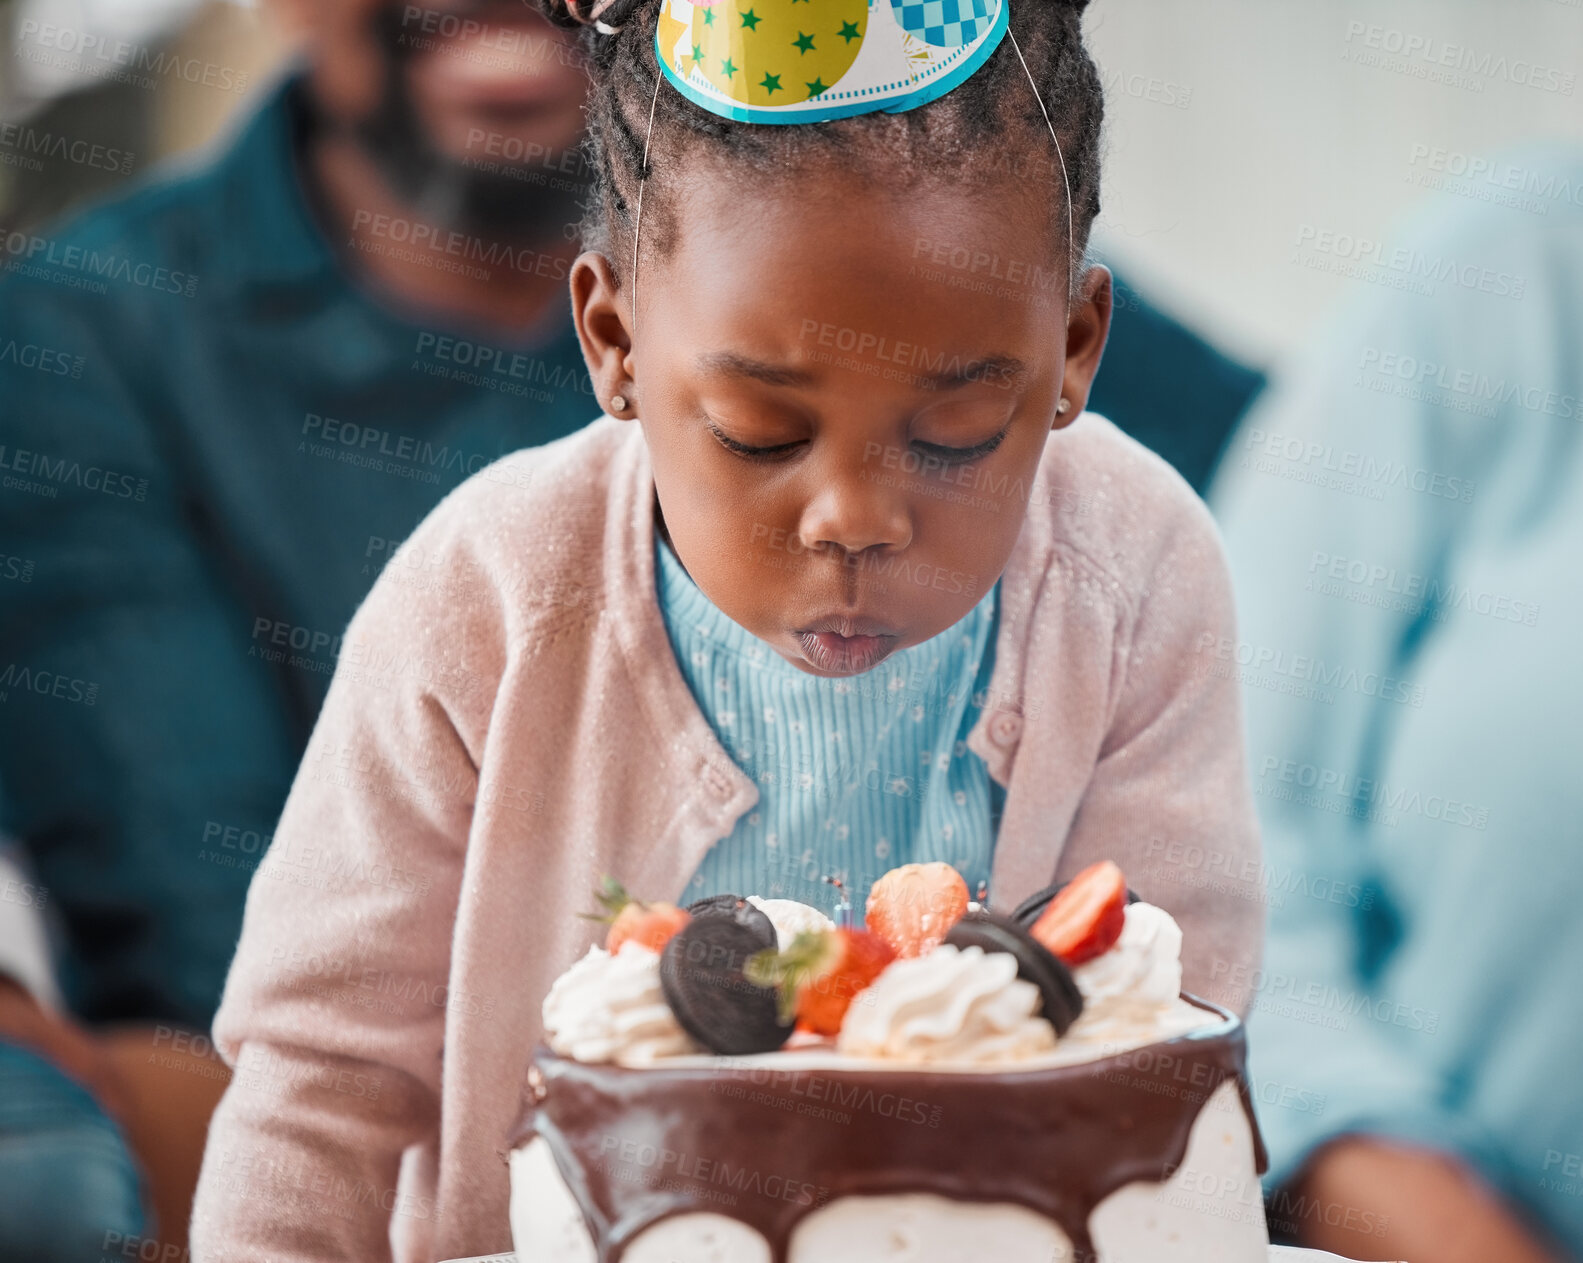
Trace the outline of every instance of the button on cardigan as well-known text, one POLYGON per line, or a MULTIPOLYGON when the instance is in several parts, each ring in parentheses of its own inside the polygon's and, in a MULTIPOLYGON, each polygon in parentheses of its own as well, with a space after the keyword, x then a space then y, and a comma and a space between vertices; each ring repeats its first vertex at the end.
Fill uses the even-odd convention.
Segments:
MULTIPOLYGON (((212 1122, 193 1218, 193 1256, 204 1263, 307 1263, 434 1260, 508 1250, 506 1137, 524 1110, 523 1082, 549 984, 594 942, 599 928, 579 918, 603 873, 652 898, 677 898, 709 848, 758 800, 757 788, 721 747, 677 667, 655 597, 652 471, 639 425, 604 417, 568 438, 508 456, 459 486, 419 527, 352 618, 334 679, 270 848, 249 890, 244 926, 213 1032, 237 1072, 212 1122)), ((1258 845, 1242 745, 1237 685, 1211 650, 1234 632, 1231 594, 1217 535, 1206 509, 1168 465, 1091 413, 1049 436, 1035 480, 1003 503, 1026 514, 1000 587, 1001 612, 988 698, 966 741, 1007 792, 991 874, 990 901, 1004 907, 1102 857, 1116 858, 1139 893, 1173 912, 1185 932, 1185 985, 1230 1007, 1244 1007, 1262 931, 1258 845)))

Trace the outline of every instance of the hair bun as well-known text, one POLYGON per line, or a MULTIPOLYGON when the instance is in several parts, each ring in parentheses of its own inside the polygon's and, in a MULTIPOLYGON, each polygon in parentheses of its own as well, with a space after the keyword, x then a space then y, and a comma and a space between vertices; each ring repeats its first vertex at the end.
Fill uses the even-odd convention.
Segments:
POLYGON ((546 0, 552 20, 560 20, 568 24, 592 27, 606 34, 612 34, 621 29, 635 12, 641 7, 645 0, 546 0))

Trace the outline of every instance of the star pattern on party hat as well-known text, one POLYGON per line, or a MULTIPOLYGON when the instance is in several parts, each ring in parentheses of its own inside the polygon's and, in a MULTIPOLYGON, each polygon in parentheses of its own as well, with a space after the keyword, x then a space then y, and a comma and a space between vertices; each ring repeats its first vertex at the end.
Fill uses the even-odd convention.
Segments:
POLYGON ((1006 29, 1008 0, 663 0, 655 44, 665 78, 690 100, 725 117, 754 122, 801 122, 878 111, 911 109, 944 93, 971 74, 997 46, 1006 29))
POLYGON ((868 0, 712 0, 710 4, 693 3, 689 37, 702 58, 690 58, 708 82, 733 101, 752 106, 780 105, 809 98, 823 92, 849 69, 856 57, 858 42, 839 38, 842 26, 856 27, 860 34, 868 23, 868 0))

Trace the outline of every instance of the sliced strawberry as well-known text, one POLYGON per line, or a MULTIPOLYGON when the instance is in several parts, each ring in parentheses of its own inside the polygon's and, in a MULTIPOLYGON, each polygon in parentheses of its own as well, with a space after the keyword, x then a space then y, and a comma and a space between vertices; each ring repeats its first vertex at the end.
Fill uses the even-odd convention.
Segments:
POLYGON ((585 919, 595 920, 608 925, 605 948, 614 955, 627 941, 634 941, 656 953, 691 920, 690 914, 674 904, 666 902, 647 903, 632 898, 618 881, 606 876, 596 897, 603 910, 601 914, 582 914, 585 919))
POLYGON ((924 955, 942 942, 949 931, 967 911, 969 897, 965 881, 953 867, 943 862, 904 865, 888 872, 875 883, 869 893, 865 916, 866 927, 888 942, 899 957, 908 958, 924 955))
POLYGON ((855 996, 869 986, 896 956, 886 941, 866 930, 842 928, 801 932, 783 951, 768 950, 757 954, 748 961, 747 976, 752 982, 779 989, 782 1020, 796 1019, 798 1028, 817 1035, 835 1036, 855 996))
POLYGON ((1031 928, 1031 935, 1069 966, 1075 966, 1100 955, 1115 945, 1124 928, 1127 891, 1125 877, 1117 865, 1110 861, 1101 861, 1083 870, 1055 896, 1031 928))
POLYGON ((644 904, 633 901, 625 908, 611 925, 607 935, 606 948, 610 953, 617 953, 625 942, 633 941, 658 953, 672 937, 688 924, 691 918, 688 912, 671 903, 663 902, 644 904))

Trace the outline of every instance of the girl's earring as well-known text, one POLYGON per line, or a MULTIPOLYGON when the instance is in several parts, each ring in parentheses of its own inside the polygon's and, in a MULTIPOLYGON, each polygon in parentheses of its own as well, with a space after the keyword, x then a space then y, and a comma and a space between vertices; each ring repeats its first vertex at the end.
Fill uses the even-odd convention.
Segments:
POLYGON ((617 394, 610 399, 610 410, 612 414, 616 414, 626 411, 628 407, 628 402, 623 395, 617 394))
POLYGON ((1058 415, 1064 415, 1071 409, 1071 401, 1063 395, 1060 399, 1056 410, 1058 415))

